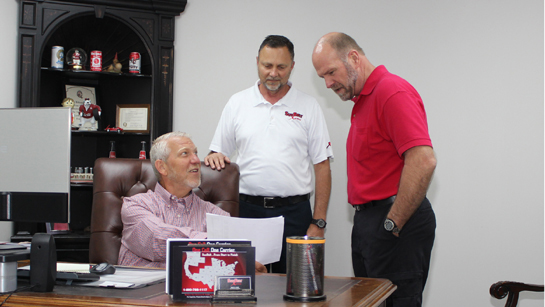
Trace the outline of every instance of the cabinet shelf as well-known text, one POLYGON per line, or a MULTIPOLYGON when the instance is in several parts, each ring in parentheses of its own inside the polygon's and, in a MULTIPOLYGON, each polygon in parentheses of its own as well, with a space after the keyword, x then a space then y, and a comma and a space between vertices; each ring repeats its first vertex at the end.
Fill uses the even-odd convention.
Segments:
POLYGON ((60 69, 45 67, 41 67, 41 72, 47 72, 56 73, 64 75, 68 77, 78 78, 82 78, 95 80, 95 79, 99 80, 111 78, 127 77, 128 78, 150 78, 153 76, 145 74, 125 73, 120 73, 100 71, 78 70, 64 69, 60 69))
POLYGON ((91 188, 93 187, 93 183, 92 182, 88 183, 81 183, 71 182, 70 186, 73 187, 87 187, 91 188))
POLYGON ((72 136, 94 136, 98 137, 102 136, 106 137, 127 136, 149 136, 149 133, 128 132, 124 132, 118 133, 119 132, 98 131, 85 131, 73 130, 72 132, 72 136))

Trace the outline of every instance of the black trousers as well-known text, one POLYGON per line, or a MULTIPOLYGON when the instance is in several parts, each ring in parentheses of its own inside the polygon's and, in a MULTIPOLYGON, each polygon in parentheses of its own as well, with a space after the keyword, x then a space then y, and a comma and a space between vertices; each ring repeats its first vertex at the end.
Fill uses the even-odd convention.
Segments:
POLYGON ((272 264, 269 268, 269 272, 274 273, 286 273, 286 237, 295 236, 305 236, 312 219, 312 213, 309 200, 287 206, 275 208, 265 208, 261 206, 245 202, 240 199, 239 208, 239 213, 240 217, 255 218, 265 218, 283 216, 284 218, 284 232, 282 242, 282 249, 280 261, 272 264))
POLYGON ((401 230, 399 238, 384 229, 384 221, 392 204, 385 204, 364 209, 355 213, 352 234, 352 260, 355 277, 385 278, 391 280, 398 288, 386 302, 386 306, 412 307, 422 305, 422 295, 427 278, 430 264, 431 253, 435 236, 436 221, 434 212, 428 199, 426 197, 421 205, 401 230))

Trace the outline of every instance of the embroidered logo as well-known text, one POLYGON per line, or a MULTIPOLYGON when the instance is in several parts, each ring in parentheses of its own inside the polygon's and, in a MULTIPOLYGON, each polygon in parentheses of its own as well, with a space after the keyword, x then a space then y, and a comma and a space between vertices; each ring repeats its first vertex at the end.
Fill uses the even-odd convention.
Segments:
POLYGON ((287 111, 285 111, 285 116, 291 117, 294 120, 298 120, 300 121, 302 119, 303 115, 296 112, 290 113, 287 111))
POLYGON ((331 142, 328 142, 328 146, 327 144, 326 149, 330 147, 331 146, 331 142))

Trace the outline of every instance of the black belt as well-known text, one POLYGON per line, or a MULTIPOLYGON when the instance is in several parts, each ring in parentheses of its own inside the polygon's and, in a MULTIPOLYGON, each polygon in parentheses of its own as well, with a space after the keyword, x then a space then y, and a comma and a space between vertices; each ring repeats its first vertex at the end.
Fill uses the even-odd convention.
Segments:
POLYGON ((246 202, 266 208, 273 208, 287 206, 295 204, 301 202, 309 200, 311 194, 300 195, 285 197, 273 197, 253 196, 244 194, 240 194, 240 200, 246 202))
POLYGON ((376 206, 384 205, 388 205, 393 203, 396 197, 395 195, 388 198, 381 200, 372 201, 362 204, 352 206, 354 207, 356 211, 360 211, 364 209, 376 206))

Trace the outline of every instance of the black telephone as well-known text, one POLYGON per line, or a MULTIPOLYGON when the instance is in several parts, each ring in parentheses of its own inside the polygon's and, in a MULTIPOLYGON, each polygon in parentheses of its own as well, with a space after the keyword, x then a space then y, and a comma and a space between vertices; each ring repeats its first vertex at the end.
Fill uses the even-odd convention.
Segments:
POLYGON ((92 265, 90 268, 90 273, 94 273, 100 275, 110 274, 114 274, 116 270, 114 266, 110 264, 106 263, 99 263, 101 264, 92 265))

